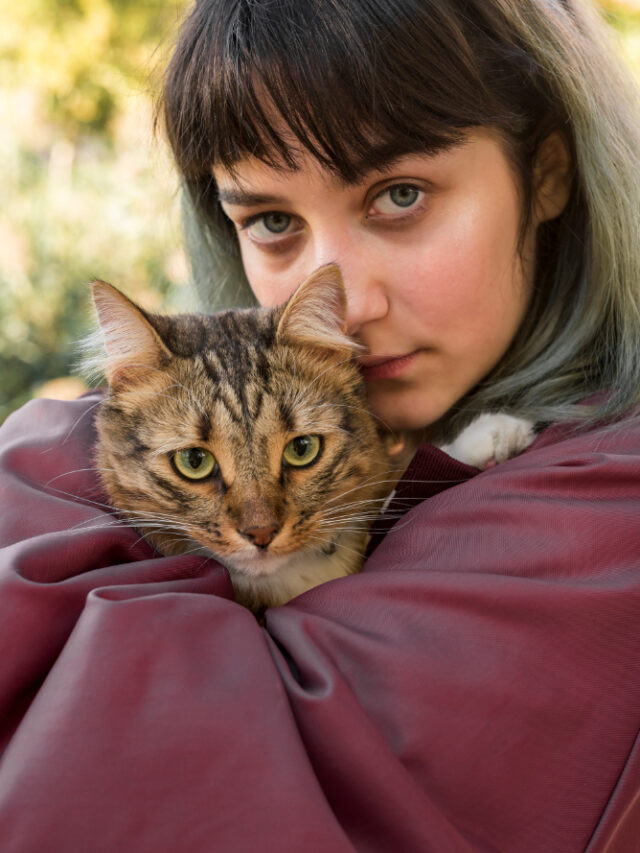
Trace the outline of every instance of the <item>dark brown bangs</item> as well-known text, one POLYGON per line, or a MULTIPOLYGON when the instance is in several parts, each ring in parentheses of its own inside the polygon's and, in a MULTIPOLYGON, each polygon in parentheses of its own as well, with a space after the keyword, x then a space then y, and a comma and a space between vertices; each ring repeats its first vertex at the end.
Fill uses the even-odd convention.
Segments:
POLYGON ((435 0, 259 0, 200 0, 185 22, 166 76, 162 104, 165 126, 179 167, 191 185, 207 179, 214 164, 229 168, 250 154, 277 168, 296 168, 296 151, 306 151, 349 183, 365 172, 407 152, 435 152, 462 139, 464 128, 487 124, 517 130, 518 118, 496 95, 499 85, 486 73, 502 59, 487 56, 485 33, 483 54, 460 28, 460 20, 466 19, 473 33, 473 3, 465 3, 464 13, 453 8, 459 3, 435 0))

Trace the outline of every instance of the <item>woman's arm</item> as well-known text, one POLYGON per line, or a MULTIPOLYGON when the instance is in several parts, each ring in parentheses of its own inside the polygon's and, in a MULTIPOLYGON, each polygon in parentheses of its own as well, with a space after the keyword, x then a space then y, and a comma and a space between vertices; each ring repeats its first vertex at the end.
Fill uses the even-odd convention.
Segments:
MULTIPOLYGON (((175 851, 243 850, 482 851, 565 853, 584 850, 602 818, 601 830, 588 851, 629 851, 604 845, 615 824, 624 832, 635 831, 632 801, 640 778, 634 744, 640 721, 640 519, 638 508, 640 441, 637 427, 567 439, 548 430, 524 455, 433 496, 408 513, 377 547, 362 574, 324 585, 267 614, 266 630, 233 601, 226 573, 213 562, 190 558, 152 558, 147 546, 128 528, 89 529, 101 508, 50 492, 52 476, 91 465, 90 397, 73 404, 34 403, 3 428, 1 485, 13 518, 1 535, 8 544, 0 554, 0 635, 3 647, 2 733, 8 745, 0 766, 0 845, 4 851, 175 851)), ((421 479, 448 479, 439 454, 430 475, 428 450, 417 468, 421 479)), ((75 496, 97 487, 91 471, 65 489, 75 496)))

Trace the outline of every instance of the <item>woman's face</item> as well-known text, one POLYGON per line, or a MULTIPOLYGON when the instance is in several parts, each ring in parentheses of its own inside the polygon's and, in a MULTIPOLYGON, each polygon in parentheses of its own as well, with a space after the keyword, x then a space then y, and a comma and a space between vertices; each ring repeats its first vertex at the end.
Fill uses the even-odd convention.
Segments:
POLYGON ((356 184, 345 184, 306 155, 297 171, 279 171, 251 158, 239 162, 233 175, 221 169, 214 170, 223 209, 236 226, 246 274, 259 302, 267 307, 282 304, 314 269, 332 261, 341 267, 348 298, 348 331, 369 353, 360 359, 371 408, 392 430, 417 429, 434 422, 489 373, 510 346, 526 310, 531 287, 535 221, 531 226, 521 253, 517 250, 523 202, 515 173, 496 134, 482 129, 470 132, 465 143, 435 155, 407 155, 391 163, 385 171, 373 171, 356 184))

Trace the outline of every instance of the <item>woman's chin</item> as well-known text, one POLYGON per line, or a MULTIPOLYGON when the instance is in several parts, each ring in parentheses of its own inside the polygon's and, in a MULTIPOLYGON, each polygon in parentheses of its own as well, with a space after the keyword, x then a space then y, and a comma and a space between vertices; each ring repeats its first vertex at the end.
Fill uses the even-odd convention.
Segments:
POLYGON ((373 414, 380 420, 381 425, 394 432, 411 432, 424 429, 437 421, 445 414, 449 407, 439 406, 418 394, 406 395, 406 399, 401 395, 372 395, 369 401, 373 414))

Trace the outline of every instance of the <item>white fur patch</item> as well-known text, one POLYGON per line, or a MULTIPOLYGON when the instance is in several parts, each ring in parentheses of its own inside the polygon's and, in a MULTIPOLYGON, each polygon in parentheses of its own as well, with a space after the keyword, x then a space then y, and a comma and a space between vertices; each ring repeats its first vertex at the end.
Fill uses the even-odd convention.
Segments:
POLYGON ((453 442, 440 448, 450 456, 464 463, 483 469, 493 462, 500 463, 519 454, 532 443, 535 437, 534 426, 531 421, 502 413, 490 414, 486 413, 479 416, 461 432, 453 442))

